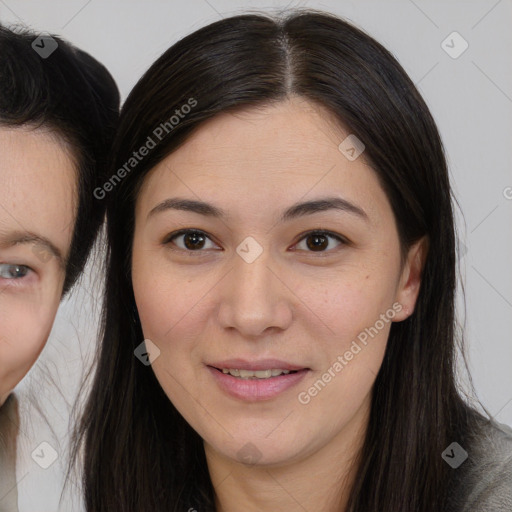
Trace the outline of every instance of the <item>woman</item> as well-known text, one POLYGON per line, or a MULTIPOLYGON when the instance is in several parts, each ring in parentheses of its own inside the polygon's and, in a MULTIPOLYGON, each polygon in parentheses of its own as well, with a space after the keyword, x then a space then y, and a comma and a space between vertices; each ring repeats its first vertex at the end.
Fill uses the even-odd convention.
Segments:
POLYGON ((47 340, 61 299, 71 288, 84 266, 89 252, 103 219, 105 201, 94 200, 93 189, 103 180, 108 152, 118 119, 119 93, 113 78, 103 66, 89 55, 57 37, 41 37, 29 31, 21 30, 17 32, 0 27, 0 252, 0 510, 17 510, 16 485, 14 469, 17 431, 17 403, 12 391, 36 361, 47 340))
POLYGON ((433 119, 410 79, 389 52, 363 32, 330 14, 303 11, 277 21, 264 15, 243 15, 216 22, 189 35, 166 51, 138 82, 125 103, 115 143, 113 173, 107 184, 117 189, 107 212, 109 252, 102 346, 92 391, 78 433, 77 449, 83 447, 85 500, 88 511, 183 510, 211 511, 304 510, 359 512, 509 510, 512 435, 487 421, 463 401, 455 384, 455 233, 449 180, 442 144, 433 119))

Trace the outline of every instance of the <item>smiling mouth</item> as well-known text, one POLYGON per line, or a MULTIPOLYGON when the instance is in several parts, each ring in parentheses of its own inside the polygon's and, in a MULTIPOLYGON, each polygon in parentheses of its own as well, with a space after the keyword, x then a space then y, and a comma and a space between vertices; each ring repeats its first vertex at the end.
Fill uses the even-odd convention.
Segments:
POLYGON ((221 390, 231 397, 246 402, 255 402, 274 399, 303 380, 310 371, 310 368, 302 368, 297 365, 292 365, 282 361, 261 361, 249 363, 245 360, 234 360, 215 363, 219 366, 205 365, 221 390), (236 366, 246 366, 241 368, 233 368, 236 366))
POLYGON ((295 373, 297 373, 297 370, 274 369, 258 370, 233 369, 229 368, 217 368, 213 367, 218 371, 224 374, 228 374, 234 377, 240 378, 245 380, 254 379, 267 379, 295 373))

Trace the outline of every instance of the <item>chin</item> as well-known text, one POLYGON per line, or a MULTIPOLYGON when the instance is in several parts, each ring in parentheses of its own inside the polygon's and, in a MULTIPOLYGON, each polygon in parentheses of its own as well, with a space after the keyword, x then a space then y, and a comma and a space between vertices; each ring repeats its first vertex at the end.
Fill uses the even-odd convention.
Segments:
POLYGON ((280 440, 247 436, 238 436, 234 439, 230 437, 229 441, 225 439, 212 443, 208 443, 211 449, 216 452, 222 457, 247 466, 259 466, 266 467, 279 466, 300 460, 305 448, 292 445, 286 445, 280 440))

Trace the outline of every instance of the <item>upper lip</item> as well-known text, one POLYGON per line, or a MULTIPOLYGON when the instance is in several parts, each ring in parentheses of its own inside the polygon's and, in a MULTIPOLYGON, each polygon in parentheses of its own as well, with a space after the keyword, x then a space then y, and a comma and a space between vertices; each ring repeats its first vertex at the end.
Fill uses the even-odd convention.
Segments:
POLYGON ((207 364, 218 369, 239 369, 256 371, 260 370, 275 369, 280 369, 293 371, 298 370, 307 369, 306 367, 289 363, 278 359, 266 359, 254 361, 249 361, 245 359, 237 358, 207 364))

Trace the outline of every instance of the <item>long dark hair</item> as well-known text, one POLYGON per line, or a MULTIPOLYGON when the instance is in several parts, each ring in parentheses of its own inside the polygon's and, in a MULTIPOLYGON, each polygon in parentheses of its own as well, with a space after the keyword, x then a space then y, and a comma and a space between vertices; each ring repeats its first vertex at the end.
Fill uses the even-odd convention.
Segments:
POLYGON ((204 122, 219 113, 281 101, 293 93, 327 108, 366 145, 365 153, 391 203, 400 239, 402 254, 425 234, 430 245, 415 311, 407 320, 392 325, 384 360, 374 384, 370 420, 347 510, 351 512, 428 512, 446 509, 451 468, 442 460, 441 453, 455 438, 462 445, 474 429, 476 415, 458 393, 455 377, 457 334, 454 306, 456 283, 456 251, 452 196, 442 143, 436 125, 417 89, 394 57, 368 34, 333 15, 310 10, 292 12, 280 18, 253 14, 241 15, 213 23, 189 35, 168 49, 139 80, 122 109, 120 128, 115 141, 112 173, 118 173, 162 123, 169 120, 176 110, 191 100, 198 102, 130 172, 124 172, 110 198, 107 214, 108 255, 102 339, 92 389, 76 434, 75 457, 83 447, 85 501, 88 511, 189 510, 214 511, 214 490, 210 481, 201 437, 185 422, 163 391, 150 367, 143 366, 134 356, 134 349, 144 340, 131 285, 131 251, 134 228, 134 207, 137 194, 147 172, 180 146, 204 122))
POLYGON ((120 96, 116 83, 106 68, 93 57, 56 35, 41 35, 22 27, 7 28, 0 25, 0 126, 41 128, 52 130, 70 149, 76 164, 78 199, 78 206, 74 226, 72 242, 67 262, 63 294, 69 291, 86 263, 91 248, 103 221, 105 210, 105 202, 99 201, 93 196, 93 190, 105 180, 110 150, 119 117, 120 96), (44 49, 53 51, 42 54, 35 51, 44 49))

